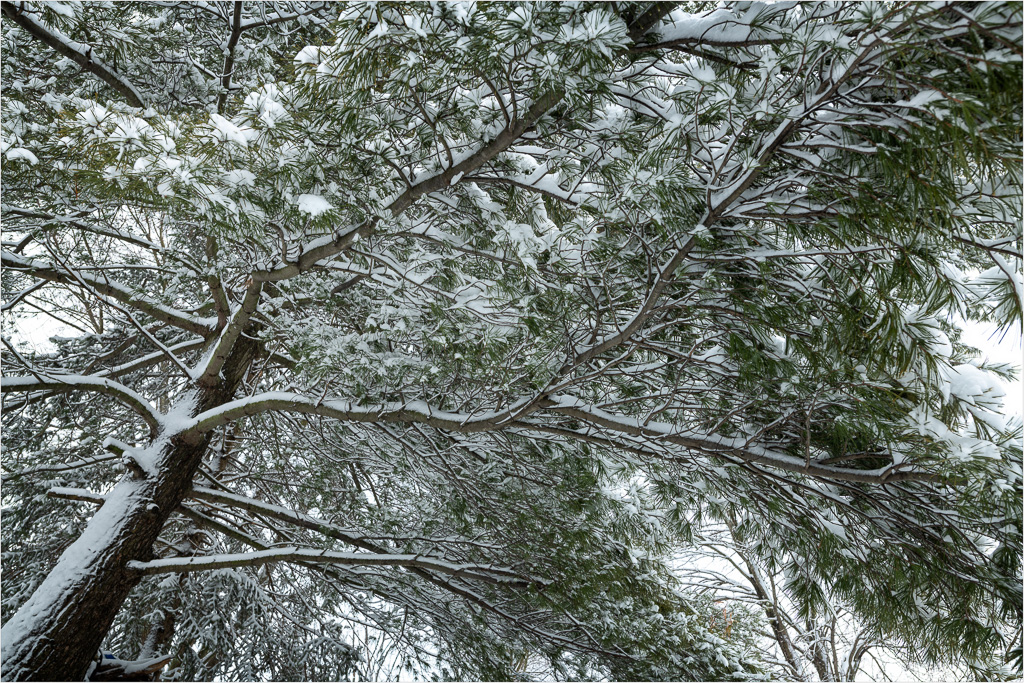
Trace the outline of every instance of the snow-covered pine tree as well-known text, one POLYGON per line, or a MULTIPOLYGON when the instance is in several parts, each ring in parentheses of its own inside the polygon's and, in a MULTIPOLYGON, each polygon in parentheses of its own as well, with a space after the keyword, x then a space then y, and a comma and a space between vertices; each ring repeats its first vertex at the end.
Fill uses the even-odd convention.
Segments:
POLYGON ((798 556, 763 543, 760 536, 746 531, 758 522, 733 516, 722 523, 690 527, 693 534, 674 560, 681 581, 689 592, 713 596, 721 611, 721 619, 728 627, 733 621, 759 619, 763 624, 757 643, 762 651, 756 656, 770 679, 835 681, 878 680, 879 676, 906 680, 1011 680, 1018 677, 1019 624, 1009 620, 995 621, 1003 644, 980 657, 930 658, 899 638, 887 637, 870 613, 851 611, 849 594, 822 586, 807 587, 818 580, 801 567, 798 556))
POLYGON ((4 573, 3 678, 82 679, 101 645, 131 659, 168 655, 181 678, 346 678, 406 665, 423 675, 512 679, 537 666, 554 678, 719 679, 762 672, 748 621, 723 626, 718 607, 675 581, 666 560, 692 530, 734 519, 742 539, 772 571, 785 569, 797 601, 821 610, 834 596, 879 638, 922 662, 1021 663, 1021 426, 1002 417, 996 374, 958 340, 962 321, 986 320, 1019 334, 1021 319, 1021 7, 1014 3, 178 3, 32 3, 3 1, 4 573), (47 347, 22 346, 48 316, 67 329, 47 347))

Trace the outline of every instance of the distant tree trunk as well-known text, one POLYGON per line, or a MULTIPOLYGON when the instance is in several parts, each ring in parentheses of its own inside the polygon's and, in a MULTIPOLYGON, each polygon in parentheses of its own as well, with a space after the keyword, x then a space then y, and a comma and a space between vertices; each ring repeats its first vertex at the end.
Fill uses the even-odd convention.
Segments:
MULTIPOLYGON (((169 439, 156 456, 154 472, 142 479, 125 479, 117 485, 80 537, 63 553, 54 569, 0 632, 3 650, 0 674, 4 680, 49 681, 82 680, 122 604, 142 576, 126 568, 127 562, 152 560, 152 547, 169 516, 182 501, 205 454, 209 435, 197 440, 169 439)), ((223 369, 224 379, 216 386, 197 389, 193 415, 230 401, 255 356, 256 343, 243 336, 237 343, 223 369)))

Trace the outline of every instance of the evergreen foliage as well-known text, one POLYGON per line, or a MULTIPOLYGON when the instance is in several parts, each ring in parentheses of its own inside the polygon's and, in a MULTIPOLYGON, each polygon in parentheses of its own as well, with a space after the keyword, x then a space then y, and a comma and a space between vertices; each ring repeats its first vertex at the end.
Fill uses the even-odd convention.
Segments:
POLYGON ((3 13, 3 674, 6 679, 84 676, 99 644, 127 660, 174 655, 164 676, 182 680, 325 680, 418 678, 680 680, 853 675, 856 666, 776 666, 759 636, 782 609, 814 632, 838 611, 907 664, 955 666, 984 678, 1021 676, 1021 421, 1005 417, 997 378, 1014 374, 960 342, 961 326, 979 320, 1021 334, 1021 7, 1014 3, 640 3, 4 2, 3 13), (785 599, 737 607, 672 563, 680 548, 695 548, 726 525, 751 574, 770 577, 785 599), (58 652, 53 635, 86 613, 74 600, 106 577, 124 594, 97 608, 106 624, 91 641, 58 652), (41 345, 42 322, 64 334, 41 345))

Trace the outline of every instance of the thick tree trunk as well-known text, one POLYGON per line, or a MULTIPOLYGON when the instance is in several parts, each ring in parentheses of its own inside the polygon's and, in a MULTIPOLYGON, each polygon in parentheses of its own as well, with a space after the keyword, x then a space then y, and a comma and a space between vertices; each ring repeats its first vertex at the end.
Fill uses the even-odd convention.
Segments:
MULTIPOLYGON (((2 629, 2 660, 0 674, 4 680, 59 681, 82 680, 122 604, 142 576, 125 568, 128 561, 152 559, 152 546, 166 521, 185 496, 206 451, 209 437, 191 440, 162 436, 149 449, 154 455, 150 474, 140 479, 126 478, 118 484, 77 540, 62 555, 50 574, 2 629)), ((243 337, 236 345, 223 369, 223 380, 216 386, 196 389, 192 415, 230 401, 255 356, 256 344, 243 337)))

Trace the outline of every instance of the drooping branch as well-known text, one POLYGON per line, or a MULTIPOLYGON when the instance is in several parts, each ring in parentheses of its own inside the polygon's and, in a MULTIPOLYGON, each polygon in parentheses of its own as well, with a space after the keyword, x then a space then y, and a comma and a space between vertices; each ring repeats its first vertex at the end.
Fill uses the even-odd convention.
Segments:
POLYGON ((207 501, 222 506, 230 507, 287 522, 296 526, 314 531, 357 547, 377 553, 387 553, 388 549, 383 545, 374 541, 385 538, 395 541, 417 540, 433 544, 468 544, 479 548, 482 544, 471 539, 450 536, 443 538, 397 535, 367 537, 357 530, 343 528, 326 520, 251 498, 232 493, 201 487, 194 487, 187 497, 197 500, 207 501))
POLYGON ((215 319, 199 318, 166 306, 148 297, 134 293, 127 287, 106 278, 101 278, 80 271, 73 277, 53 264, 40 260, 19 257, 10 252, 2 251, 2 266, 21 271, 41 279, 64 284, 78 285, 77 279, 87 284, 98 292, 139 310, 156 319, 205 338, 214 332, 216 324, 215 319))
POLYGON ((0 209, 3 213, 24 218, 41 220, 44 224, 51 224, 59 226, 70 226, 85 232, 112 238, 147 250, 156 254, 181 262, 196 273, 200 272, 200 267, 180 251, 173 250, 140 236, 131 234, 115 228, 81 220, 84 216, 88 215, 89 211, 81 211, 66 215, 57 215, 35 210, 30 210, 15 206, 3 204, 0 209))
POLYGON ((114 367, 94 373, 95 377, 116 377, 148 368, 165 361, 168 352, 176 354, 179 352, 199 349, 207 343, 204 339, 196 339, 167 346, 163 349, 143 356, 114 367))
POLYGON ((636 418, 609 414, 592 406, 584 406, 577 403, 563 403, 550 405, 552 411, 590 424, 605 430, 662 441, 710 455, 737 457, 746 462, 760 464, 785 471, 810 475, 824 479, 878 484, 901 481, 935 481, 936 475, 914 469, 901 469, 895 466, 866 470, 832 467, 748 443, 740 439, 710 434, 694 433, 669 424, 650 421, 645 423, 636 418))
POLYGON ((8 481, 28 475, 44 472, 64 472, 91 466, 93 465, 119 459, 117 455, 110 454, 85 458, 65 464, 45 465, 32 467, 12 472, 5 473, 0 477, 0 481, 8 481))
MULTIPOLYGON (((172 352, 132 314, 132 312, 114 300, 105 300, 93 286, 81 277, 81 271, 71 268, 67 263, 62 263, 59 255, 54 250, 49 249, 52 256, 63 272, 67 273, 73 282, 90 293, 101 303, 114 309, 124 315, 134 328, 154 346, 162 352, 164 357, 180 369, 187 380, 191 378, 189 370, 179 358, 172 352)), ((101 281, 110 284, 109 280, 104 273, 101 281)), ((95 279, 100 282, 100 277, 95 279)))
POLYGON ((198 511, 186 505, 182 504, 176 510, 199 525, 206 527, 223 534, 255 549, 260 551, 268 549, 268 546, 251 535, 234 528, 198 511))
MULTIPOLYGON (((106 378, 115 378, 152 367, 166 360, 168 353, 176 354, 182 351, 198 349, 206 344, 205 339, 196 339, 168 346, 156 352, 145 355, 117 366, 95 372, 91 370, 101 363, 93 361, 84 372, 90 377, 97 379, 106 378)), ((23 398, 21 402, 7 406, 7 410, 16 410, 28 404, 49 398, 54 392, 35 392, 23 398)))
POLYGON ((347 401, 323 399, 318 400, 292 393, 270 392, 228 403, 197 416, 182 428, 182 434, 197 435, 245 417, 275 411, 317 415, 343 421, 355 422, 418 423, 457 433, 492 432, 515 426, 530 426, 520 419, 542 410, 583 421, 607 432, 645 438, 713 456, 737 458, 743 461, 831 480, 869 483, 894 483, 900 481, 934 481, 937 475, 899 466, 892 466, 869 470, 833 467, 744 442, 738 439, 688 431, 675 425, 653 422, 642 423, 638 418, 611 414, 565 396, 517 401, 503 410, 455 413, 437 409, 421 401, 360 406, 347 401))
POLYGON ((39 281, 16 293, 7 301, 0 306, 0 311, 7 311, 12 309, 25 298, 48 284, 46 281, 39 281))
MULTIPOLYGON (((460 578, 447 573, 411 565, 407 570, 420 578, 516 626, 524 631, 554 642, 559 642, 574 649, 595 652, 617 657, 630 657, 624 653, 610 651, 599 646, 599 640, 591 634, 586 634, 590 644, 582 643, 566 636, 541 629, 531 620, 521 618, 503 609, 475 591, 460 578)), ((201 526, 209 528, 241 542, 257 550, 268 550, 266 544, 239 530, 222 523, 183 504, 177 510, 201 526)), ((296 561, 296 564, 303 565, 320 571, 331 578, 345 580, 349 579, 336 573, 342 567, 335 563, 327 564, 318 562, 296 561)), ((395 597, 383 594, 371 585, 361 585, 362 588, 385 597, 395 597)), ((254 501, 261 507, 260 514, 268 514, 267 504, 254 501)), ((367 548, 381 554, 382 550, 373 550, 373 543, 362 541, 367 548)), ((237 499, 242 497, 231 494, 222 494, 237 499)), ((229 502, 221 499, 220 503, 229 502)), ((213 492, 219 495, 223 492, 213 492)))
POLYGON ((15 22, 28 33, 54 50, 59 54, 77 63, 82 69, 94 74, 126 99, 129 104, 135 107, 143 108, 147 105, 142 95, 126 77, 102 61, 94 54, 91 46, 79 43, 60 32, 43 24, 25 10, 25 2, 14 3, 4 0, 0 5, 3 14, 15 22))
POLYGON ((537 578, 527 578, 512 569, 490 565, 457 564, 423 555, 402 554, 350 553, 287 547, 257 552, 156 560, 145 562, 132 561, 127 564, 130 569, 149 575, 168 573, 178 573, 244 566, 258 566, 275 562, 306 562, 358 566, 414 567, 489 583, 526 587, 533 585, 546 585, 547 581, 537 578))
POLYGON ((329 522, 246 497, 201 487, 194 487, 188 497, 229 506, 272 517, 314 531, 357 547, 379 553, 386 550, 379 545, 360 538, 358 534, 338 527, 329 522))
POLYGON ((155 435, 162 425, 162 418, 147 399, 128 387, 108 379, 89 376, 63 375, 40 375, 36 377, 18 377, 4 376, 0 381, 0 393, 19 392, 52 391, 64 392, 71 391, 91 391, 116 398, 138 414, 150 428, 151 434, 155 435))

